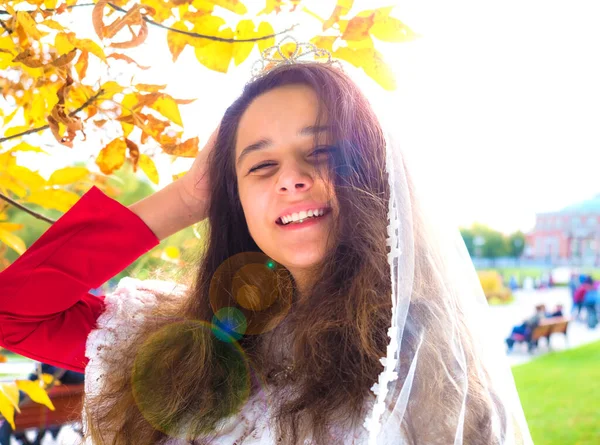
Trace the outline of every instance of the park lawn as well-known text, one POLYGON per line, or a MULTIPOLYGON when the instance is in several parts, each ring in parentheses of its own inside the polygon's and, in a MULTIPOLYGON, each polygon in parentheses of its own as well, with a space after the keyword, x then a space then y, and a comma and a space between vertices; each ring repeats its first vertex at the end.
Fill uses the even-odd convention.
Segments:
POLYGON ((534 443, 538 445, 595 445, 600 444, 600 341, 591 344, 566 351, 548 354, 526 364, 515 366, 512 370, 534 443))

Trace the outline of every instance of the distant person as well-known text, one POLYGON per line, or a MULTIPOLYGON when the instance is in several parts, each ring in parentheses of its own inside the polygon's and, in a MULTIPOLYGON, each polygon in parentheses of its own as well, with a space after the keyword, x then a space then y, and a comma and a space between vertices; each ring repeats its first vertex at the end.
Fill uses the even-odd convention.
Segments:
POLYGON ((571 312, 572 314, 576 309, 577 313, 575 319, 581 319, 581 309, 583 308, 585 296, 588 291, 594 289, 593 281, 591 276, 584 275, 580 277, 581 284, 575 292, 573 299, 574 306, 571 312))
POLYGON ((562 304, 558 304, 552 313, 548 313, 547 316, 548 318, 559 317, 563 317, 564 315, 563 309, 564 309, 563 305, 562 304))
POLYGON ((509 287, 511 290, 513 292, 518 289, 518 283, 516 277, 513 275, 512 274, 509 280, 509 287))
POLYGON ((510 335, 505 341, 508 347, 508 351, 511 352, 515 342, 521 341, 530 343, 533 332, 542 319, 546 318, 546 309, 545 305, 541 304, 536 306, 535 307, 535 314, 531 317, 525 320, 520 325, 514 326, 510 335))
POLYGON ((586 279, 586 284, 590 285, 586 291, 582 303, 584 308, 586 309, 587 317, 586 316, 588 327, 592 329, 596 327, 598 323, 597 309, 598 299, 598 286, 594 284, 593 280, 591 276, 586 279))

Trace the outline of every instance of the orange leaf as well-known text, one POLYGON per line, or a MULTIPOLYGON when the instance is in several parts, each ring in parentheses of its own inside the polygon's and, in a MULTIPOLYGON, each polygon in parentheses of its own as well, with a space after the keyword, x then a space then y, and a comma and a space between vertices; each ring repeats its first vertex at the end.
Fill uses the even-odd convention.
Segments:
POLYGON ((178 144, 163 144, 162 147, 165 153, 176 156, 183 157, 195 157, 198 152, 198 148, 199 138, 195 137, 178 144))
POLYGON ((138 162, 140 155, 139 146, 132 141, 126 138, 125 140, 127 148, 128 148, 129 152, 129 156, 133 164, 133 169, 135 173, 137 170, 138 162))
POLYGON ((52 65, 56 67, 59 67, 67 65, 71 63, 75 57, 77 51, 78 50, 74 49, 68 53, 61 56, 54 60, 51 64, 52 65))
POLYGON ((79 77, 80 82, 85 76, 87 71, 88 65, 88 59, 89 59, 87 51, 81 51, 80 57, 79 58, 75 65, 75 69, 79 77))
POLYGON ((146 66, 142 66, 140 65, 134 60, 130 57, 126 55, 117 53, 112 53, 107 56, 107 58, 112 58, 125 61, 129 63, 132 63, 136 65, 141 69, 146 70, 150 68, 151 67, 146 66))
POLYGON ((349 41, 354 40, 362 40, 369 37, 369 32, 374 23, 374 13, 373 13, 365 17, 358 16, 353 18, 348 22, 345 30, 342 35, 342 38, 349 41))
POLYGON ((146 22, 142 21, 140 24, 140 31, 136 36, 130 26, 128 27, 132 34, 132 39, 128 41, 122 42, 115 42, 111 43, 111 47, 124 49, 126 48, 130 48, 138 46, 143 43, 146 39, 148 34, 148 30, 146 22))
POLYGON ((148 92, 152 93, 153 92, 159 92, 159 91, 164 89, 168 85, 161 85, 145 84, 141 83, 135 85, 136 89, 140 91, 148 92))
POLYGON ((27 49, 16 56, 12 61, 15 62, 20 62, 29 67, 34 68, 38 68, 44 65, 37 55, 35 55, 31 49, 27 49))
POLYGON ((111 174, 122 166, 126 157, 127 145, 124 139, 118 138, 112 141, 101 150, 96 160, 96 163, 104 174, 111 174))
POLYGON ((332 27, 336 23, 340 20, 340 17, 347 15, 352 8, 353 4, 353 0, 338 0, 337 4, 333 12, 329 18, 323 24, 323 31, 324 31, 332 27))
POLYGON ((96 4, 92 12, 92 17, 94 29, 96 33, 101 40, 104 38, 104 30, 105 26, 103 20, 103 14, 104 8, 107 4, 109 0, 99 0, 96 4))

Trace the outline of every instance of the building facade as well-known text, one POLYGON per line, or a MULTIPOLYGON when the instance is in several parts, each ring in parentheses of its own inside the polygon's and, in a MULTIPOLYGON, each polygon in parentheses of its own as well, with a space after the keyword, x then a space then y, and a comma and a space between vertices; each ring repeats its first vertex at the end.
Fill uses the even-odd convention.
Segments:
POLYGON ((557 264, 590 265, 600 266, 600 194, 591 199, 569 206, 559 211, 537 214, 535 228, 526 237, 526 247, 524 253, 525 258, 539 260, 543 259, 550 263, 557 264))

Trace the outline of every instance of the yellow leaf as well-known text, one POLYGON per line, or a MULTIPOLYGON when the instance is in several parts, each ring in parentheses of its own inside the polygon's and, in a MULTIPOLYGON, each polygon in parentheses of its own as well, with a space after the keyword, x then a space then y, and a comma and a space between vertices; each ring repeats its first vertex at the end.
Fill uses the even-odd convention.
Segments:
POLYGON ((4 118, 4 125, 7 125, 16 115, 21 109, 20 107, 16 107, 14 111, 9 115, 4 118))
POLYGON ((81 180, 87 177, 90 173, 88 169, 84 167, 64 167, 66 168, 59 169, 53 172, 48 181, 52 185, 67 185, 81 180))
POLYGON ((18 127, 13 127, 8 129, 4 132, 4 136, 13 136, 13 135, 22 133, 30 129, 32 129, 28 126, 16 126, 18 127))
POLYGON ((0 393, 0 413, 8 422, 11 426, 13 430, 15 429, 14 416, 15 408, 7 397, 2 393, 0 393))
POLYGON ((157 111, 165 117, 180 126, 184 126, 183 125, 177 103, 173 98, 163 93, 151 106, 151 108, 157 111))
POLYGON ((47 19, 43 21, 40 24, 49 28, 59 31, 64 31, 64 27, 59 23, 51 19, 47 19))
POLYGON ((42 382, 44 383, 44 387, 46 387, 51 384, 55 386, 57 386, 61 385, 61 384, 60 380, 56 379, 55 379, 54 375, 45 373, 42 373, 41 378, 42 382))
MULTIPOLYGON (((272 35, 274 35, 274 30, 272 26, 269 22, 264 21, 259 24, 258 29, 258 37, 262 37, 272 35)), ((257 42, 259 50, 261 53, 266 49, 270 47, 275 45, 275 36, 266 39, 262 39, 257 42)))
POLYGON ((0 228, 1 228, 8 231, 14 231, 22 229, 24 227, 23 224, 14 223, 4 222, 0 222, 0 228))
POLYGON ((55 9, 56 6, 58 2, 58 0, 44 0, 44 5, 46 9, 55 9))
POLYGON ((104 174, 110 174, 121 167, 125 161, 127 146, 125 140, 118 138, 112 141, 101 150, 96 160, 96 163, 104 174))
POLYGON ((330 52, 333 52, 333 46, 336 41, 338 37, 336 36, 317 36, 310 40, 311 44, 312 42, 317 48, 321 48, 326 50, 330 52))
POLYGON ((27 193, 27 189, 16 183, 12 178, 7 175, 0 175, 0 190, 5 194, 7 194, 7 191, 11 191, 20 198, 23 198, 27 193))
POLYGON ((34 94, 31 103, 30 113, 29 113, 28 117, 31 123, 34 127, 45 125, 46 121, 47 112, 49 111, 46 107, 45 96, 38 90, 38 94, 34 94))
MULTIPOLYGON (((180 33, 171 31, 167 31, 167 40, 168 46, 173 58, 173 62, 175 62, 185 47, 186 45, 190 44, 190 36, 180 33)), ((173 24, 171 28, 177 29, 183 31, 189 31, 187 27, 184 22, 180 21, 173 24)))
POLYGON ((169 246, 164 249, 164 252, 167 257, 171 259, 178 259, 180 256, 180 251, 178 247, 173 246, 169 246))
POLYGON ((359 50, 364 56, 362 67, 366 74, 379 83, 385 90, 394 90, 396 87, 396 82, 393 73, 382 57, 381 53, 374 49, 366 49, 362 50, 359 50))
POLYGON ((334 57, 347 61, 355 66, 363 69, 365 73, 381 85, 385 90, 394 90, 396 86, 395 78, 392 71, 383 59, 381 54, 374 48, 353 49, 346 47, 341 47, 333 53, 334 57))
POLYGON ((69 53, 71 51, 75 48, 74 44, 71 41, 66 33, 62 32, 57 34, 55 38, 55 42, 54 45, 56 49, 60 55, 69 53))
POLYGON ((119 84, 115 81, 107 81, 109 82, 105 82, 100 88, 104 91, 103 96, 108 97, 112 97, 116 94, 121 93, 124 89, 124 87, 119 84))
POLYGON ((22 11, 17 11, 17 21, 22 27, 26 34, 30 37, 35 40, 39 40, 46 34, 37 29, 37 25, 35 21, 32 17, 30 13, 22 11))
POLYGON ((47 209, 55 209, 64 212, 68 211, 79 199, 78 195, 72 192, 60 189, 44 189, 46 190, 41 190, 31 193, 26 200, 31 203, 37 204, 47 209))
POLYGON ((30 190, 35 190, 40 188, 46 185, 46 181, 39 173, 32 171, 28 168, 23 166, 15 165, 11 165, 6 171, 14 180, 21 184, 25 186, 30 190))
POLYGON ((32 401, 42 404, 46 406, 54 412, 55 408, 50 399, 46 391, 42 387, 38 381, 20 380, 16 381, 17 386, 20 390, 24 392, 30 397, 32 401))
MULTIPOLYGON (((256 42, 241 42, 234 45, 234 49, 233 56, 236 66, 241 64, 248 56, 251 52, 256 42)), ((240 40, 249 39, 255 37, 254 29, 255 27, 252 20, 241 20, 237 25, 235 35, 236 40, 240 40)))
POLYGON ((26 246, 23 240, 15 234, 9 231, 5 230, 0 226, 0 241, 10 248, 12 249, 20 255, 24 253, 26 249, 26 246))
POLYGON ((70 87, 68 91, 68 106, 75 108, 79 107, 84 104, 87 100, 95 94, 95 92, 92 87, 80 83, 75 86, 70 87))
POLYGON ((373 36, 380 40, 388 42, 401 42, 414 40, 418 35, 412 31, 409 27, 399 20, 390 16, 379 19, 377 18, 370 31, 373 36))
POLYGON ((106 57, 102 48, 93 41, 89 39, 77 39, 73 38, 74 40, 74 45, 81 50, 87 51, 93 54, 101 60, 106 62, 106 57))
POLYGON ((172 11, 171 9, 173 5, 172 2, 161 0, 143 0, 140 2, 142 5, 146 5, 152 8, 152 11, 150 11, 149 15, 152 16, 155 21, 160 22, 164 21, 172 16, 172 11))
POLYGON ((33 146, 25 142, 21 142, 9 150, 12 152, 16 152, 19 151, 24 152, 29 151, 36 152, 44 153, 48 154, 45 151, 38 147, 33 146))
POLYGON ((15 383, 2 383, 0 386, 0 392, 5 396, 18 412, 20 412, 19 405, 19 390, 15 383))
POLYGON ((150 180, 155 184, 159 184, 159 177, 157 169, 152 159, 148 156, 144 154, 140 154, 139 160, 138 161, 138 165, 150 180))
MULTIPOLYGON (((211 41, 202 47, 196 47, 195 50, 196 57, 198 61, 208 68, 218 72, 227 73, 233 54, 233 44, 228 42, 211 41)), ((219 37, 229 39, 233 39, 233 32, 229 27, 219 33, 219 37)))
POLYGON ((223 8, 233 12, 240 15, 243 15, 247 13, 247 9, 245 5, 239 0, 211 0, 212 3, 223 8))

